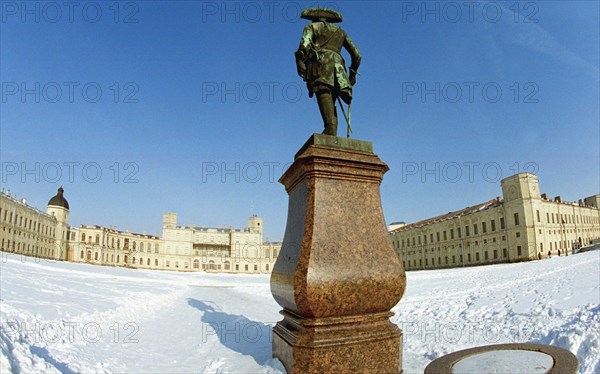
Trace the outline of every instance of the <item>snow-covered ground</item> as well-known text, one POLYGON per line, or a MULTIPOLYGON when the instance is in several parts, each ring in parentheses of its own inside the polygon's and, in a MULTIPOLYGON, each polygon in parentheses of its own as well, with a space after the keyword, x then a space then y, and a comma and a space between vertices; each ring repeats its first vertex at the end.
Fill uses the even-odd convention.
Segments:
MULTIPOLYGON (((56 372, 69 373, 109 372, 116 373, 134 372, 273 373, 285 372, 279 361, 271 358, 271 327, 279 318, 279 307, 271 297, 268 275, 233 275, 147 271, 38 260, 1 253, 0 271, 1 291, 0 373, 56 372)), ((600 251, 526 263, 446 270, 409 272, 407 290, 402 300, 393 310, 396 314, 393 319, 404 331, 404 368, 407 373, 421 372, 430 361, 444 354, 473 346, 512 342, 533 342, 563 347, 577 355, 582 373, 600 373, 600 251)))

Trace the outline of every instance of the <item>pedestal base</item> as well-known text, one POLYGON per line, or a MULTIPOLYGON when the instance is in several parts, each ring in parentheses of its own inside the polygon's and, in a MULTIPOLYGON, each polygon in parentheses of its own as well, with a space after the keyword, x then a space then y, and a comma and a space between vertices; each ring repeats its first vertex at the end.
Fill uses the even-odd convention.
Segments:
POLYGON ((396 374, 402 371, 401 343, 402 333, 400 329, 388 319, 394 314, 387 312, 354 316, 319 318, 309 319, 303 318, 289 311, 280 312, 284 316, 284 320, 277 323, 273 330, 273 356, 279 358, 284 365, 288 374, 296 373, 392 373, 396 374))
POLYGON ((273 331, 273 355, 281 360, 289 373, 399 373, 402 367, 401 330, 390 322, 391 310, 401 298, 406 284, 405 272, 389 238, 382 210, 379 188, 383 175, 389 168, 372 151, 371 142, 314 134, 301 149, 294 162, 280 179, 289 195, 288 216, 283 243, 271 275, 271 291, 278 304, 282 306, 284 319, 277 324, 273 331))

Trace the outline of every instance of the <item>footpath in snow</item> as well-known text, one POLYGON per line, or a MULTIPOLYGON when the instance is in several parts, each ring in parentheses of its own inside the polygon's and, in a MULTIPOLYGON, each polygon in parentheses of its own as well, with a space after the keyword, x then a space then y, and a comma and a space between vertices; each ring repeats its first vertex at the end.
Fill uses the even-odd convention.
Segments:
MULTIPOLYGON (((271 358, 271 328, 280 318, 278 306, 270 294, 268 275, 240 275, 170 272, 126 269, 49 261, 1 253, 0 272, 0 373, 27 373, 33 372, 76 373, 176 372, 189 373, 285 373, 281 362, 271 358)), ((407 292, 394 310, 393 320, 404 330, 404 370, 408 373, 421 373, 429 362, 442 355, 472 346, 516 342, 531 342, 555 345, 569 350, 578 356, 581 373, 599 373, 600 368, 600 251, 525 263, 442 270, 407 272, 407 292)))

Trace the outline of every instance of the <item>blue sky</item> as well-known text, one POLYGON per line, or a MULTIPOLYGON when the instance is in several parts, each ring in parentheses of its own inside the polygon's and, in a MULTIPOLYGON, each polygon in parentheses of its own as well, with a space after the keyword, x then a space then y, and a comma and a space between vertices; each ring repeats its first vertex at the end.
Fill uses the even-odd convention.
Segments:
MULTIPOLYGON (((294 2, 127 1, 123 2, 81 1, 69 8, 61 2, 3 2, 0 35, 2 187, 42 209, 61 184, 71 205, 70 223, 111 225, 139 232, 160 233, 162 212, 177 211, 180 224, 243 227, 251 213, 264 217, 267 238, 278 241, 283 235, 287 213, 287 193, 276 180, 311 133, 323 131, 318 110, 295 71, 293 56, 306 21, 298 18, 299 10, 316 4, 337 9, 345 16, 342 24, 364 56, 351 110, 355 138, 372 141, 375 153, 391 167, 380 188, 386 220, 412 222, 501 196, 500 179, 521 170, 538 173, 542 192, 571 201, 600 192, 599 2, 591 1, 477 2, 402 2, 398 1, 294 2)), ((342 121, 339 135, 346 135, 342 121)))

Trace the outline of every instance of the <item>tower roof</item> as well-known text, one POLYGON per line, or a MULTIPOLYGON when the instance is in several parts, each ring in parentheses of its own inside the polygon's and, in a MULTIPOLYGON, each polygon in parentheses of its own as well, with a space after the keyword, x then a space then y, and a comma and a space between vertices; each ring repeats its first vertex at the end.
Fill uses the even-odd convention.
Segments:
POLYGON ((50 199, 47 205, 50 206, 57 206, 62 207, 68 210, 69 210, 69 206, 68 201, 64 198, 63 193, 64 195, 64 190, 61 185, 58 190, 57 195, 56 195, 50 199))

